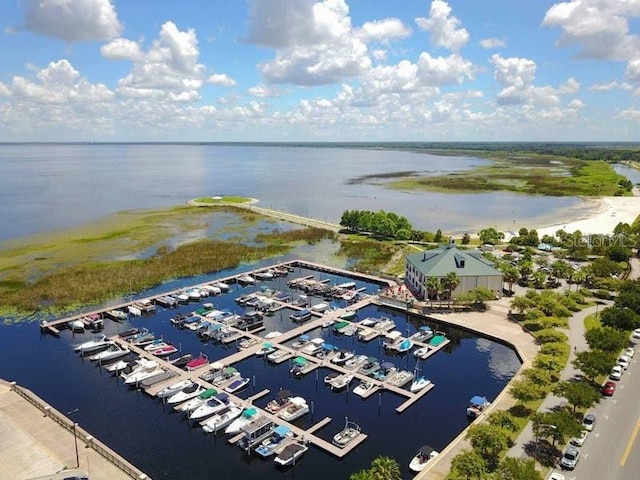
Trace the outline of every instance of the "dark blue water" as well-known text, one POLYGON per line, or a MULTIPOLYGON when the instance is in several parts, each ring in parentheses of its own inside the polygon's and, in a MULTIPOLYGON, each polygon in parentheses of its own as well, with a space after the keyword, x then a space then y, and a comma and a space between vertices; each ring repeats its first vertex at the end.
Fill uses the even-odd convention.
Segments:
MULTIPOLYGON (((58 338, 40 334, 35 323, 0 328, 0 376, 29 387, 60 411, 78 410, 74 417, 82 426, 155 479, 192 480, 219 478, 251 479, 256 478, 302 478, 306 480, 347 477, 352 473, 368 466, 377 455, 390 455, 399 461, 405 477, 409 477, 408 462, 420 445, 429 444, 441 451, 467 424, 465 410, 470 397, 479 393, 493 400, 520 366, 514 352, 503 345, 448 326, 431 323, 432 328, 445 331, 452 342, 419 366, 436 385, 424 398, 400 415, 394 411, 405 400, 387 392, 364 400, 349 391, 334 393, 324 385, 322 379, 327 371, 320 369, 299 380, 290 376, 288 362, 274 366, 255 356, 235 365, 243 375, 253 379, 252 385, 240 395, 244 398, 268 387, 273 393, 255 402, 261 407, 283 387, 313 403, 313 413, 297 421, 302 426, 310 426, 328 415, 334 420, 317 433, 328 440, 343 427, 345 416, 359 424, 370 437, 345 459, 339 460, 313 447, 294 468, 283 472, 276 469, 272 461, 249 456, 236 447, 228 445, 224 436, 205 436, 201 429, 192 427, 183 416, 171 412, 157 400, 124 385, 102 369, 75 354, 71 346, 86 340, 89 335, 72 335, 67 330, 58 338)), ((202 343, 192 331, 175 329, 169 321, 175 313, 195 310, 200 304, 192 303, 172 310, 159 309, 154 315, 132 319, 121 325, 107 321, 107 333, 114 334, 131 326, 146 327, 190 353, 206 352, 212 362, 236 351, 234 344, 226 346, 202 343)), ((365 343, 318 328, 311 336, 322 336, 330 343, 393 362, 399 367, 413 369, 415 361, 411 355, 387 357, 378 340, 365 343)), ((241 312, 234 299, 238 296, 266 286, 273 289, 286 289, 287 280, 314 272, 299 270, 289 276, 246 288, 233 285, 231 293, 207 299, 219 307, 241 312)), ((423 319, 371 306, 358 312, 359 318, 385 315, 395 320, 397 330, 412 333, 423 324, 423 319)), ((285 331, 294 327, 285 310, 265 319, 266 331, 285 331)), ((315 272, 314 276, 336 284, 349 280, 343 277, 315 272)), ((377 291, 378 285, 358 281, 358 287, 366 287, 369 294, 377 291)), ((155 289, 165 291, 185 281, 155 289)), ((209 278, 202 277, 190 283, 209 278)))
POLYGON ((356 149, 202 145, 58 145, 0 145, 0 225, 12 227, 0 229, 0 240, 10 239, 45 231, 87 223, 121 210, 179 205, 195 197, 218 195, 240 195, 258 198, 262 206, 338 223, 344 210, 394 211, 407 217, 417 229, 476 232, 490 224, 508 230, 550 223, 552 219, 565 218, 567 209, 575 209, 580 203, 578 199, 521 195, 505 192, 466 194, 449 194, 433 192, 402 192, 371 184, 351 184, 349 180, 365 175, 395 172, 415 172, 431 175, 455 172, 486 163, 481 159, 466 157, 450 157, 385 150, 360 150, 356 149))

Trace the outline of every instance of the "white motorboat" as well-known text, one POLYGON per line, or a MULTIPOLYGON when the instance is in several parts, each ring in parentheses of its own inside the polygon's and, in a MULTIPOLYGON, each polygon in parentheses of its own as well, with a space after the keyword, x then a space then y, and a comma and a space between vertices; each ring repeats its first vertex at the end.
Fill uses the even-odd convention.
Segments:
POLYGON ((288 405, 278 413, 279 417, 286 421, 291 422, 301 417, 306 414, 310 411, 309 407, 305 399, 301 397, 292 397, 290 400, 288 405))
POLYGON ((318 304, 314 305, 309 309, 312 311, 322 313, 327 311, 330 307, 331 306, 327 303, 322 302, 318 304))
POLYGON ((242 412, 242 408, 232 403, 225 409, 213 415, 209 418, 201 422, 202 429, 208 433, 214 433, 231 424, 235 419, 239 417, 242 412))
POLYGON ((428 347, 421 347, 415 350, 414 350, 413 354, 416 358, 425 359, 429 356, 430 352, 430 348, 428 347))
POLYGON ((409 464, 409 469, 414 472, 421 472, 425 468, 429 461, 436 457, 439 453, 429 446, 425 445, 420 448, 416 454, 412 459, 409 464))
POLYGON ((101 363, 108 362, 127 355, 130 353, 130 349, 122 347, 114 343, 106 349, 93 355, 88 358, 93 361, 97 361, 101 363))
POLYGON ((79 345, 74 348, 75 351, 80 353, 84 355, 90 353, 98 351, 106 348, 114 344, 106 335, 99 335, 90 340, 79 345))
POLYGON ((193 289, 188 290, 185 292, 190 300, 200 300, 203 295, 202 294, 201 290, 200 290, 196 288, 191 288, 193 289))
POLYGON ((470 404, 466 412, 468 417, 472 418, 476 418, 487 408, 491 405, 487 398, 482 396, 475 396, 470 399, 470 404))
POLYGON ((141 316, 142 314, 142 310, 139 308, 133 305, 129 305, 127 308, 128 311, 131 315, 136 316, 141 316))
POLYGON ((158 365, 151 367, 143 368, 134 372, 125 379, 125 384, 130 385, 134 385, 139 383, 146 379, 151 377, 166 372, 163 368, 158 365))
POLYGON ((189 413, 193 411, 210 399, 214 396, 218 394, 217 390, 213 388, 206 389, 198 395, 190 399, 185 402, 178 405, 174 406, 174 410, 189 413))
POLYGON ((242 284, 244 284, 251 285, 255 283, 255 279, 250 275, 248 274, 244 274, 237 277, 237 281, 242 284))
POLYGON ((361 431, 360 427, 356 423, 352 422, 347 419, 344 428, 334 436, 332 441, 334 445, 343 448, 354 440, 360 435, 361 431))
POLYGON ((422 376, 415 378, 410 387, 410 392, 415 393, 427 387, 433 383, 430 380, 423 376, 422 376))
POLYGON ((219 281, 216 282, 212 284, 212 285, 220 289, 221 291, 226 293, 227 292, 230 290, 230 286, 226 283, 219 281))
POLYGON ((223 393, 220 393, 208 399, 189 414, 189 420, 201 420, 219 412, 226 408, 232 404, 227 394, 223 393))
POLYGON ((194 382, 192 385, 185 387, 181 390, 168 397, 167 402, 169 404, 179 404, 197 396, 206 390, 204 387, 194 382))
POLYGON ((215 285, 204 285, 201 290, 206 290, 208 291, 210 295, 218 295, 222 293, 222 291, 220 287, 215 285))
POLYGON ((283 349, 279 349, 281 350, 276 350, 273 352, 267 355, 267 360, 273 363, 279 363, 280 361, 284 361, 284 358, 288 356, 289 352, 283 349))
POLYGON ((274 462, 280 466, 287 466, 295 464, 298 459, 306 452, 308 451, 308 446, 300 440, 295 442, 287 445, 282 452, 275 457, 274 462))
POLYGON ((337 352, 338 353, 331 358, 331 362, 339 365, 343 364, 354 357, 356 352, 342 349, 337 352))
POLYGON ((128 367, 132 362, 124 360, 120 360, 117 362, 115 362, 105 366, 105 370, 112 373, 116 373, 121 371, 128 367))
POLYGON ((263 337, 266 339, 273 339, 282 335, 283 333, 279 331, 273 331, 268 333, 263 337))
POLYGON ((258 446, 255 450, 257 454, 264 458, 268 457, 275 453, 275 451, 282 443, 285 439, 293 437, 293 432, 286 426, 276 426, 273 431, 273 433, 258 446))
POLYGON ((369 392, 377 388, 377 384, 372 380, 363 380, 354 388, 353 393, 364 398, 366 397, 369 392))
POLYGON ((332 380, 329 384, 330 388, 334 391, 339 391, 345 389, 350 384, 354 377, 352 374, 342 374, 332 380))
POLYGON ((257 409, 251 407, 245 409, 238 418, 233 421, 226 427, 225 432, 227 434, 235 435, 241 431, 241 429, 249 424, 258 417, 259 413, 257 409))
POLYGON ((271 342, 265 342, 255 353, 256 356, 263 357, 275 352, 277 350, 271 342))
POLYGON ((308 355, 314 355, 320 351, 321 351, 325 342, 323 338, 314 338, 309 341, 309 343, 302 348, 301 352, 308 355))
POLYGON ((181 380, 166 387, 158 392, 156 396, 159 398, 167 398, 194 384, 191 380, 181 380))
POLYGON ((139 358, 132 364, 130 369, 126 369, 119 375, 124 381, 131 375, 143 369, 153 368, 158 366, 157 362, 149 360, 143 357, 139 358))
POLYGON ((250 382, 250 378, 246 377, 241 377, 239 378, 234 380, 227 386, 226 386, 224 390, 229 393, 234 393, 241 390, 247 386, 250 382))

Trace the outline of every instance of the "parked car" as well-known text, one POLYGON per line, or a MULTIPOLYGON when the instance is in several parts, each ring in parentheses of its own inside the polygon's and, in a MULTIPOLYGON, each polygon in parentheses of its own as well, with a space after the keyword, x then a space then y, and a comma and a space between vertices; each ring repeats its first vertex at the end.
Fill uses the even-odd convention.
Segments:
POLYGON ((584 416, 582 424, 585 429, 589 431, 593 431, 596 421, 596 416, 592 414, 588 414, 584 416))
POLYGON ((617 363, 619 365, 625 370, 628 368, 630 362, 630 358, 625 355, 622 355, 618 358, 617 363))
POLYGON ((611 381, 607 381, 601 388, 601 394, 605 396, 612 396, 615 392, 616 386, 615 382, 611 381))
POLYGON ((623 373, 623 368, 619 365, 615 365, 612 369, 612 370, 609 376, 612 380, 620 380, 623 373))
POLYGON ((574 469, 578 462, 580 457, 580 450, 574 446, 569 445, 565 451, 562 457, 560 464, 561 464, 561 468, 566 469, 574 469))
POLYGON ((565 480, 565 476, 560 473, 556 472, 552 472, 550 476, 549 475, 548 480, 565 480))
POLYGON ((625 349, 624 354, 624 355, 630 357, 628 358, 633 358, 635 351, 633 347, 629 347, 625 349))
POLYGON ((635 329, 632 334, 632 337, 637 339, 640 338, 640 328, 636 329, 635 329))
POLYGON ((582 446, 584 443, 587 437, 589 432, 586 430, 582 430, 580 435, 579 435, 570 439, 570 443, 576 446, 582 446))

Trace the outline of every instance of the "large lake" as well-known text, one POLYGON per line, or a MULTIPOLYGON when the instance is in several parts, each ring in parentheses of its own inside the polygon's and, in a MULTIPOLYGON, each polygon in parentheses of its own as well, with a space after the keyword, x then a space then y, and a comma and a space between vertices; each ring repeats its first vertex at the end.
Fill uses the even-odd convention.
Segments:
POLYGON ((151 145, 131 144, 96 145, 4 144, 0 149, 0 240, 86 223, 121 210, 183 204, 191 198, 220 194, 258 197, 262 206, 338 223, 344 210, 386 210, 405 215, 417 229, 468 232, 474 233, 487 226, 494 225, 505 230, 518 230, 521 226, 532 227, 553 223, 559 218, 565 219, 567 210, 586 207, 576 198, 531 196, 501 192, 472 194, 394 191, 379 185, 349 184, 349 180, 366 175, 408 171, 437 174, 467 169, 485 162, 477 158, 437 156, 426 154, 376 149, 313 148, 272 146, 236 146, 184 144, 151 145))

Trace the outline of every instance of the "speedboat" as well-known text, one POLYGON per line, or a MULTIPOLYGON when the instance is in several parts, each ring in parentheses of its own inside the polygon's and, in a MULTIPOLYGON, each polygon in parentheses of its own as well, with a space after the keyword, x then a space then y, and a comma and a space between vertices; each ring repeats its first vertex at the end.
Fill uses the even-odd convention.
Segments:
POLYGON ((308 451, 308 446, 301 441, 297 441, 286 446, 282 452, 275 457, 274 462, 280 466, 288 466, 294 464, 304 453, 308 451))
POLYGON ((130 385, 134 385, 139 383, 146 379, 164 372, 166 371, 157 364, 154 366, 149 366, 141 369, 134 372, 125 379, 125 384, 130 385))
POLYGON ((130 337, 139 333, 140 331, 139 329, 134 327, 126 330, 122 332, 118 335, 120 337, 118 338, 126 339, 128 342, 129 337, 130 337))
POLYGON ((191 380, 181 380, 166 387, 158 392, 156 396, 160 398, 165 398, 170 397, 175 394, 186 388, 194 384, 191 380))
POLYGON ((254 284, 255 280, 251 275, 247 274, 244 274, 237 277, 237 282, 241 284, 250 285, 254 284))
POLYGON ((166 404, 179 404, 197 396, 206 390, 204 387, 196 383, 192 383, 192 384, 188 386, 168 397, 166 404))
POLYGON ((177 352, 178 350, 174 345, 168 344, 166 345, 161 347, 153 350, 150 352, 154 355, 158 357, 165 357, 177 352))
POLYGON ((95 361, 102 363, 111 361, 129 354, 130 353, 130 349, 122 347, 116 344, 113 344, 106 349, 89 357, 90 360, 95 361))
POLYGON ((276 351, 276 349, 271 342, 265 342, 255 353, 256 356, 263 357, 268 355, 276 351))
POLYGON ((301 397, 292 397, 290 400, 289 405, 287 406, 278 413, 279 417, 286 421, 291 422, 301 417, 306 414, 310 411, 309 407, 305 399, 301 397))
POLYGON ((420 326, 417 332, 410 336, 413 341, 418 342, 425 343, 429 341, 434 335, 434 333, 430 326, 420 326))
POLYGON ((273 339, 278 337, 282 335, 283 333, 279 331, 273 331, 268 333, 263 337, 266 339, 273 339))
POLYGON ((201 290, 196 288, 193 288, 185 292, 189 298, 189 300, 200 300, 203 295, 202 294, 201 290))
POLYGON ((369 392, 377 388, 377 384, 372 380, 361 380, 361 382, 354 388, 353 393, 364 398, 366 397, 369 392))
POLYGON ((470 399, 470 404, 466 412, 468 417, 473 418, 477 418, 490 404, 486 397, 480 396, 475 396, 470 399))
POLYGON ((301 352, 308 355, 314 355, 322 350, 325 341, 321 338, 315 338, 310 340, 306 346, 302 348, 301 352))
POLYGON ((440 453, 436 451, 431 447, 426 445, 421 447, 416 454, 412 459, 409 464, 409 469, 414 472, 421 472, 426 466, 428 462, 437 456, 440 453))
POLYGON ((431 349, 428 347, 420 347, 413 352, 413 354, 416 358, 425 359, 429 356, 431 349))
POLYGON ((415 378, 410 387, 410 392, 415 393, 427 387, 433 383, 430 380, 423 376, 422 376, 415 378))
POLYGON ((120 375, 121 378, 125 380, 132 374, 140 370, 147 368, 147 369, 155 367, 158 365, 157 362, 149 360, 143 357, 136 360, 127 367, 129 368, 124 369, 120 375))
POLYGON ((160 339, 157 339, 144 346, 144 350, 148 352, 152 352, 157 349, 161 348, 168 345, 164 340, 160 339))
POLYGON ((292 396, 291 392, 288 390, 280 390, 277 394, 275 399, 268 402, 265 408, 269 413, 275 414, 284 408, 289 402, 292 396))
POLYGON ((126 360, 120 360, 120 361, 109 364, 109 365, 105 366, 105 370, 112 373, 117 373, 127 368, 130 364, 131 364, 135 362, 124 361, 126 360))
POLYGON ((214 396, 218 394, 217 390, 213 388, 208 388, 203 391, 198 395, 190 399, 185 402, 178 405, 174 406, 174 410, 189 413, 196 409, 203 404, 208 400, 214 396))
POLYGON ((326 375, 325 376, 323 380, 326 385, 330 385, 333 381, 341 375, 343 375, 341 373, 336 371, 332 371, 326 375))
POLYGON ((246 377, 242 377, 240 378, 235 380, 227 386, 224 390, 229 393, 234 393, 244 388, 249 384, 250 380, 250 378, 246 377))
POLYGON ((79 345, 73 349, 83 355, 101 350, 106 348, 114 344, 106 335, 99 335, 90 340, 79 345))
POLYGON ((359 368, 365 364, 368 360, 368 357, 365 355, 357 355, 348 360, 344 362, 344 368, 351 370, 353 370, 359 368))
POLYGON ((357 311, 355 310, 350 309, 346 309, 339 317, 341 319, 346 321, 350 321, 354 319, 356 317, 357 311))
POLYGON ((311 319, 312 315, 311 311, 306 309, 305 309, 295 312, 291 315, 290 314, 290 319, 295 322, 303 322, 308 320, 311 319))
POLYGON ((206 433, 214 433, 227 426, 237 418, 239 417, 242 412, 242 408, 231 403, 228 407, 220 411, 209 418, 201 422, 201 426, 206 433))
POLYGON ((334 435, 332 442, 335 445, 341 448, 343 448, 354 440, 360 435, 361 431, 360 427, 355 423, 351 422, 347 419, 344 427, 341 431, 334 435))
POLYGON ((274 363, 279 363, 279 361, 284 361, 284 357, 287 357, 289 354, 289 352, 285 350, 281 349, 282 350, 277 350, 267 355, 267 360, 274 363))
POLYGON ((111 310, 107 310, 106 315, 117 321, 123 321, 127 319, 127 313, 121 310, 115 309, 111 310))
POLYGON ((174 359, 168 359, 169 363, 170 363, 176 367, 181 369, 185 368, 187 363, 192 359, 192 354, 184 354, 186 355, 181 355, 181 356, 174 359))
POLYGON ((226 393, 220 393, 207 400, 191 412, 189 415, 189 420, 201 420, 219 412, 228 407, 232 403, 226 393))
POLYGON ((186 367, 187 370, 190 371, 196 370, 205 366, 209 364, 208 357, 205 353, 200 353, 198 357, 187 362, 186 367))
POLYGON ((344 389, 350 384, 354 377, 352 374, 342 374, 331 381, 329 385, 333 391, 339 391, 344 389))
POLYGON ((408 339, 405 339, 400 342, 400 344, 396 347, 396 351, 400 353, 404 353, 407 352, 413 348, 414 344, 412 340, 408 339))
POLYGON ((310 309, 312 310, 310 311, 322 313, 327 311, 328 309, 329 311, 330 305, 327 303, 323 302, 312 306, 310 309))
POLYGON ((414 373, 410 371, 406 370, 400 370, 388 376, 385 380, 388 384, 400 388, 404 386, 410 382, 414 379, 414 373))
POLYGON ((139 333, 127 339, 132 345, 142 347, 151 343, 155 340, 155 335, 147 330, 148 329, 144 329, 139 333))
POLYGON ((228 425, 225 430, 225 433, 234 435, 240 432, 242 428, 249 424, 258 417, 259 413, 257 409, 252 407, 244 409, 240 416, 228 425))
POLYGON ((255 452, 262 457, 265 458, 274 454, 275 450, 282 442, 286 438, 293 436, 293 432, 289 428, 285 426, 276 426, 273 431, 273 432, 267 439, 263 440, 261 444, 255 449, 255 452))
POLYGON ((332 357, 331 362, 339 365, 344 363, 349 360, 355 356, 355 352, 343 349, 340 349, 336 355, 332 357))

